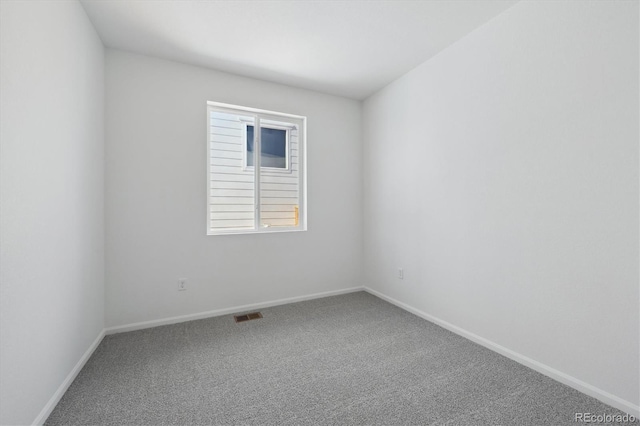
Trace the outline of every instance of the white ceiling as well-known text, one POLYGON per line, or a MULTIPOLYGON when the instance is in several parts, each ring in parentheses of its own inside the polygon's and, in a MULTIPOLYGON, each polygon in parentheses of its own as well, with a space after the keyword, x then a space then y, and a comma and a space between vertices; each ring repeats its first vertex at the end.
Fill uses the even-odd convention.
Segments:
POLYGON ((365 98, 453 43, 514 4, 517 0, 339 1, 245 1, 141 0, 133 1, 111 0, 82 0, 82 4, 106 46, 143 54, 216 69, 236 74, 358 99, 365 98))

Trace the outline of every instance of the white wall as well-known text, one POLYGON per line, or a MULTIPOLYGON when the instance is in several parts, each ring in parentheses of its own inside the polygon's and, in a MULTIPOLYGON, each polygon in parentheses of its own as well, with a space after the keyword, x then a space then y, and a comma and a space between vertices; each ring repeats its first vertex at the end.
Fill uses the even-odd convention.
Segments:
POLYGON ((114 50, 106 51, 106 299, 106 326, 115 326, 359 286, 362 263, 362 230, 360 102, 114 50), (206 236, 206 201, 207 121, 206 104, 210 100, 308 116, 308 232, 250 235, 206 236), (188 278, 188 291, 177 292, 177 279, 188 278))
POLYGON ((0 380, 0 424, 29 424, 33 422, 104 327, 103 103, 104 79, 104 51, 100 41, 79 3, 63 1, 2 1, 0 7, 1 105, 1 167, 0 336, 0 380))
POLYGON ((521 2, 365 101, 363 114, 365 167, 364 235, 366 284, 379 292, 621 398, 637 409, 639 398, 639 345, 638 72, 638 2, 521 2), (397 267, 404 267, 405 280, 396 279, 397 267))

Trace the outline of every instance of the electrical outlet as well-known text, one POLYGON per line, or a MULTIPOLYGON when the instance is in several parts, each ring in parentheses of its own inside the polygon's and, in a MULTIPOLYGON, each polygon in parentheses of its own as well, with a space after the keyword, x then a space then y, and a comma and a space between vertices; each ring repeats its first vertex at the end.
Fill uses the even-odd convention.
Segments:
POLYGON ((403 268, 398 268, 398 279, 404 279, 404 272, 403 268))
POLYGON ((184 279, 178 279, 178 291, 186 291, 187 289, 187 279, 182 278, 184 279))

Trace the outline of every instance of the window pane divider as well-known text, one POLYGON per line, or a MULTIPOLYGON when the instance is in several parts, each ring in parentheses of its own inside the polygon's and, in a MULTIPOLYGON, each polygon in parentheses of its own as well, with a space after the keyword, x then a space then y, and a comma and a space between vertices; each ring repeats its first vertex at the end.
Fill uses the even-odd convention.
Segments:
POLYGON ((256 230, 260 229, 261 216, 260 207, 260 188, 261 154, 261 134, 260 117, 255 114, 254 127, 254 148, 253 152, 254 158, 254 195, 255 211, 254 220, 255 218, 254 229, 256 230))

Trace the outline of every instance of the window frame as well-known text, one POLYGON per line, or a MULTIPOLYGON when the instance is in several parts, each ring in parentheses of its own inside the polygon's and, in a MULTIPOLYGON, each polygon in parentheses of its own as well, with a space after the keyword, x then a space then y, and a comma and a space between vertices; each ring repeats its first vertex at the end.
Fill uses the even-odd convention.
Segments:
MULTIPOLYGON (((270 172, 291 174, 292 171, 291 166, 291 156, 290 133, 297 126, 293 125, 275 124, 269 123, 269 119, 266 124, 261 124, 261 129, 265 128, 285 131, 285 154, 286 168, 282 168, 261 166, 261 169, 266 169, 270 172)), ((254 170, 254 166, 248 166, 248 147, 247 128, 249 125, 254 126, 254 132, 255 130, 255 126, 247 122, 243 122, 243 147, 244 145, 243 154, 243 170, 248 171, 254 170)))
MULTIPOLYGON (((206 210, 206 236, 225 235, 260 234, 304 231, 308 230, 307 217, 307 165, 306 152, 307 130, 307 117, 293 114, 255 108, 219 102, 207 101, 206 116, 207 133, 206 170, 206 210), (254 173, 254 228, 232 228, 220 230, 211 228, 211 199, 212 195, 211 180, 212 169, 211 158, 212 143, 211 116, 211 111, 232 114, 240 114, 252 116, 254 121, 254 128, 278 126, 268 122, 287 123, 287 126, 282 126, 287 132, 287 170, 279 168, 246 166, 246 121, 243 127, 244 154, 243 159, 243 169, 251 169, 254 173), (260 226, 261 203, 260 176, 265 169, 267 173, 292 173, 290 131, 297 128, 298 132, 297 148, 298 152, 298 225, 282 227, 264 227, 260 226), (260 124, 264 120, 267 125, 260 124)), ((254 152, 261 152, 261 148, 259 132, 254 131, 254 152)), ((260 155, 256 155, 255 162, 260 166, 260 155)))

